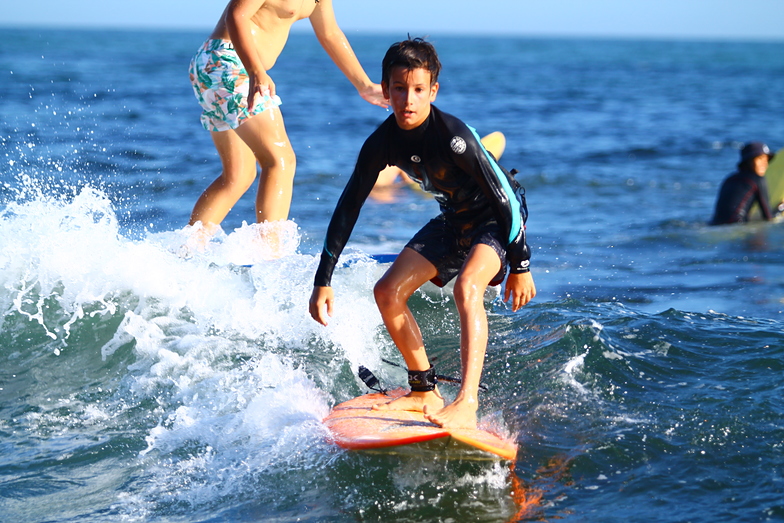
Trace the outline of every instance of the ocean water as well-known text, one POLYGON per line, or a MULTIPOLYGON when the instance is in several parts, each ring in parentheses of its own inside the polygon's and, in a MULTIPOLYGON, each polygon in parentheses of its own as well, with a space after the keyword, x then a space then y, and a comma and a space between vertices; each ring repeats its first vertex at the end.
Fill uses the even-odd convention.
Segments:
MULTIPOLYGON (((403 385, 404 373, 381 359, 400 360, 373 305, 371 289, 384 269, 365 254, 395 252, 438 209, 431 199, 407 188, 366 205, 345 257, 357 262, 336 271, 336 313, 327 329, 310 320, 306 305, 327 223, 363 140, 389 113, 361 101, 309 33, 295 34, 272 73, 299 162, 284 258, 262 262, 251 190, 224 222, 224 232, 203 251, 182 257, 191 205, 220 168, 187 79, 187 64, 205 34, 183 33, 7 29, 0 45, 0 436, 0 520, 17 522, 182 521, 587 521, 748 522, 784 520, 784 274, 784 227, 779 223, 707 228, 720 181, 734 168, 742 141, 763 140, 776 150, 784 145, 784 42, 764 43, 432 37, 444 65, 437 105, 485 133, 500 129, 508 139, 502 161, 527 188, 537 298, 518 313, 489 296, 490 337, 480 415, 483 422, 515 436, 521 450, 515 464, 358 454, 333 447, 320 421, 332 405, 366 391, 355 375, 358 364, 370 368, 388 385, 403 385)), ((411 299, 430 351, 443 374, 459 373, 456 315, 449 292, 427 287, 411 299)), ((406 35, 349 35, 358 56, 376 80, 385 47, 406 35)))

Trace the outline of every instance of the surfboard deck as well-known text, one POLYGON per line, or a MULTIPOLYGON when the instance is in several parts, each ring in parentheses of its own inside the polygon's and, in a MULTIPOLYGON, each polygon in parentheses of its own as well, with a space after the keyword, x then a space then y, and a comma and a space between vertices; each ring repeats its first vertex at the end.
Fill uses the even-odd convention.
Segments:
POLYGON ((445 429, 428 422, 421 412, 407 411, 373 411, 371 406, 403 396, 408 392, 402 388, 384 393, 367 394, 336 405, 324 420, 324 424, 329 430, 332 441, 342 448, 353 450, 411 454, 435 454, 446 458, 490 460, 506 459, 514 462, 517 452, 517 446, 513 441, 483 429, 445 429))

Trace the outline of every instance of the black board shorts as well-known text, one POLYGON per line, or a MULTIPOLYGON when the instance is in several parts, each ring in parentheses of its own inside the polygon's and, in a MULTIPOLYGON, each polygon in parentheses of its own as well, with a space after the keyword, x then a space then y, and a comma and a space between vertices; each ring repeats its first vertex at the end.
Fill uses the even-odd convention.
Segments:
POLYGON ((497 275, 492 279, 489 285, 494 286, 501 284, 506 274, 507 259, 503 241, 504 233, 496 221, 489 221, 479 226, 466 231, 459 231, 440 216, 431 220, 415 234, 406 246, 420 254, 436 267, 438 275, 430 281, 441 288, 458 275, 472 247, 477 244, 484 244, 489 246, 496 252, 501 262, 501 268, 497 275))

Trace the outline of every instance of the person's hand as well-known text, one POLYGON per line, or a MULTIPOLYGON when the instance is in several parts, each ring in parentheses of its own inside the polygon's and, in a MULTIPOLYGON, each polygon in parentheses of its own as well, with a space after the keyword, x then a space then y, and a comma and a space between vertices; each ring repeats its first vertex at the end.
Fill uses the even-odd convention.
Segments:
POLYGON ((263 100, 264 94, 274 98, 276 92, 276 87, 271 77, 265 71, 261 71, 257 73, 249 73, 248 112, 252 111, 255 102, 256 96, 260 96, 263 100))
POLYGON ((511 295, 512 299, 511 305, 513 311, 517 311, 535 297, 536 293, 536 288, 531 273, 529 272, 517 274, 510 274, 507 279, 504 294, 504 301, 508 302, 511 295))
POLYGON ((332 287, 314 286, 309 303, 309 311, 312 318, 319 323, 325 326, 328 326, 327 316, 332 316, 333 305, 334 301, 334 293, 332 287))
POLYGON ((363 89, 357 90, 362 98, 370 103, 387 109, 389 106, 388 100, 384 97, 381 86, 380 84, 371 84, 363 89))

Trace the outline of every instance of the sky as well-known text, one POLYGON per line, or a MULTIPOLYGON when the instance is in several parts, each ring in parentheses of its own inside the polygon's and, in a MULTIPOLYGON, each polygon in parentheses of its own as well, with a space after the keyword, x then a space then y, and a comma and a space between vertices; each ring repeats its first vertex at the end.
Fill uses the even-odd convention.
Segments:
MULTIPOLYGON (((572 36, 673 39, 744 40, 784 40, 784 0, 482 0, 478 2, 473 0, 333 0, 339 24, 347 35, 360 32, 427 35, 451 33, 494 34, 529 36, 572 36)), ((199 30, 210 31, 225 7, 226 0, 8 0, 0 15, 0 26, 19 27, 23 26, 199 30)), ((309 31, 309 24, 303 20, 294 26, 309 31)))

